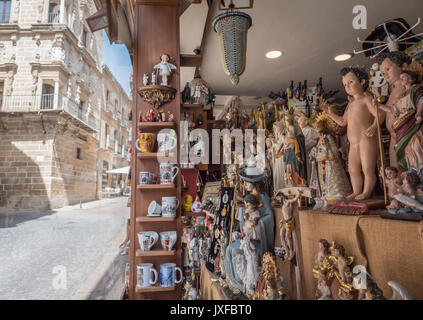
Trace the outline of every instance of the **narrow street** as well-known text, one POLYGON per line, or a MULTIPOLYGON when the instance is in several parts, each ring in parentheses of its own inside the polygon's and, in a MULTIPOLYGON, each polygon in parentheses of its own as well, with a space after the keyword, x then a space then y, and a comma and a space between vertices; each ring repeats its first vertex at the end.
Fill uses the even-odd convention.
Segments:
POLYGON ((120 255, 119 245, 124 240, 126 233, 126 222, 129 217, 129 209, 126 205, 127 197, 100 200, 83 204, 81 209, 79 205, 70 206, 42 213, 11 215, 0 215, 0 299, 41 299, 45 300, 68 299, 101 299, 107 296, 108 292, 101 293, 110 287, 123 286, 123 282, 119 285, 116 281, 122 281, 125 257, 120 255))

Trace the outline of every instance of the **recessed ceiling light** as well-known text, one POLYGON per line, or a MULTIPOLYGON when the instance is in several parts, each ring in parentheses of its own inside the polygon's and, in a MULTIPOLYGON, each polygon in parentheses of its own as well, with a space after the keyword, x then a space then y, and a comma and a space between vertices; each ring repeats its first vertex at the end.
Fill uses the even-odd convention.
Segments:
POLYGON ((275 59, 281 57, 283 53, 280 51, 270 51, 266 53, 266 57, 269 59, 275 59))
POLYGON ((339 55, 334 58, 335 60, 336 61, 341 62, 349 60, 352 56, 351 54, 341 54, 339 55))

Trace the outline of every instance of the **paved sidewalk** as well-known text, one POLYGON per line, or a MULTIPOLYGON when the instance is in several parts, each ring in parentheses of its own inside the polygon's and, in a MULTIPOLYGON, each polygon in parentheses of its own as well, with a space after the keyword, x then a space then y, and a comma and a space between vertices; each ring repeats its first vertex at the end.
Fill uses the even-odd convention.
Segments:
POLYGON ((90 202, 82 205, 82 210, 78 205, 70 206, 44 213, 11 215, 5 216, 0 214, 0 299, 44 299, 48 300, 57 299, 75 299, 75 295, 84 298, 89 296, 87 291, 90 287, 95 288, 97 279, 101 280, 102 272, 106 271, 108 263, 112 264, 114 259, 119 253, 118 245, 123 241, 126 233, 126 222, 129 217, 129 210, 126 206, 127 198, 123 197, 90 202), (85 296, 80 293, 85 292, 85 296))

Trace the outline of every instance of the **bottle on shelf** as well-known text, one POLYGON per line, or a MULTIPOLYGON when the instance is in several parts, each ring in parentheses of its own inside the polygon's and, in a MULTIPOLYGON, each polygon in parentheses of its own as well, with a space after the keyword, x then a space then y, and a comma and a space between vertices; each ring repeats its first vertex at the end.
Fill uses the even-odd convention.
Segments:
POLYGON ((300 99, 301 93, 301 88, 302 88, 301 86, 301 82, 299 82, 298 86, 295 90, 295 99, 300 99))
POLYGON ((291 84, 289 88, 289 98, 290 100, 294 98, 294 81, 291 81, 291 84))
POLYGON ((301 98, 304 99, 306 98, 307 94, 307 79, 306 81, 305 79, 304 84, 301 90, 301 98))

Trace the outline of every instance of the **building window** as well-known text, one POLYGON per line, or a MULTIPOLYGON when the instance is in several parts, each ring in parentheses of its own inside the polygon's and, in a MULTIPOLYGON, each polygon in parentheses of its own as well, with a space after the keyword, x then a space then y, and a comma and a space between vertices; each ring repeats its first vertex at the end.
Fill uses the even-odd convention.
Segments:
POLYGON ((4 88, 4 82, 2 81, 0 81, 0 108, 2 105, 3 100, 4 88))
POLYGON ((85 28, 83 29, 82 38, 82 45, 85 47, 87 47, 88 34, 85 28))
POLYGON ((107 187, 108 185, 108 173, 107 175, 108 167, 108 162, 104 161, 103 160, 102 177, 102 187, 103 189, 107 187))
POLYGON ((76 158, 80 160, 82 160, 82 152, 81 148, 77 147, 76 152, 76 158))
POLYGON ((0 23, 9 23, 10 18, 11 0, 0 0, 0 23))
POLYGON ((53 109, 54 95, 54 86, 44 83, 42 87, 42 94, 41 105, 41 109, 53 109))
POLYGON ((108 126, 109 125, 105 124, 105 138, 104 145, 106 149, 108 146, 108 126))
POLYGON ((83 110, 84 104, 85 103, 81 100, 79 104, 78 113, 78 117, 81 121, 82 120, 83 110))
POLYGON ((60 7, 58 3, 55 3, 53 2, 49 4, 48 23, 59 23, 60 9, 60 7))

